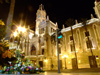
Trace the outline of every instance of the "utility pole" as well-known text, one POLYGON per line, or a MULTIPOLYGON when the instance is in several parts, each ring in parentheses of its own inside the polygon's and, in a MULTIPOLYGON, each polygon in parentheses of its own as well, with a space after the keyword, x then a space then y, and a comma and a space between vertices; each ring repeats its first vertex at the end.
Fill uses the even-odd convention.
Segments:
POLYGON ((59 51, 58 40, 58 29, 56 29, 56 40, 57 50, 58 62, 58 73, 60 73, 60 67, 59 56, 59 51))

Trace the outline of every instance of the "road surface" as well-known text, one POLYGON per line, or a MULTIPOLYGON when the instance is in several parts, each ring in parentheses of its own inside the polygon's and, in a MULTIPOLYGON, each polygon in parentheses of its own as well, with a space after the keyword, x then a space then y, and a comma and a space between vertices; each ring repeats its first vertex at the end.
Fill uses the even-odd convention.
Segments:
MULTIPOLYGON (((88 73, 63 73, 51 72, 43 72, 45 73, 35 74, 18 74, 21 75, 100 75, 99 71, 98 73, 94 72, 96 73, 92 72, 88 73)), ((9 75, 7 74, 0 74, 1 75, 9 75)), ((14 74, 9 74, 12 75, 16 75, 14 74)))

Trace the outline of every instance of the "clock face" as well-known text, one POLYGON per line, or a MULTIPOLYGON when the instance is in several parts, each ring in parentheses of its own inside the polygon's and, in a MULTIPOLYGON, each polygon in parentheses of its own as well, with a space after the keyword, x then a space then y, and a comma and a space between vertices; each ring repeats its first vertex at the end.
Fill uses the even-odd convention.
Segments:
POLYGON ((39 19, 40 15, 40 13, 38 16, 39 19))

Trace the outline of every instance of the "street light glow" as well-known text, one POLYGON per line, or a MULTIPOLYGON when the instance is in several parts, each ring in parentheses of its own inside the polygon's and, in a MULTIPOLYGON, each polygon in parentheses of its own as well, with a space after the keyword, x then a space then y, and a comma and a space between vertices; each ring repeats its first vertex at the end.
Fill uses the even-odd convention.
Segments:
POLYGON ((61 57, 64 58, 64 56, 61 57))
POLYGON ((67 54, 66 56, 65 54, 64 57, 68 58, 67 54))
POLYGON ((15 31, 14 34, 15 38, 17 35, 17 31, 15 31))
POLYGON ((44 61, 47 62, 47 59, 44 61))
POLYGON ((25 32, 26 30, 23 26, 21 29, 22 32, 25 32))
POLYGON ((21 26, 19 26, 18 29, 19 33, 22 29, 21 26))

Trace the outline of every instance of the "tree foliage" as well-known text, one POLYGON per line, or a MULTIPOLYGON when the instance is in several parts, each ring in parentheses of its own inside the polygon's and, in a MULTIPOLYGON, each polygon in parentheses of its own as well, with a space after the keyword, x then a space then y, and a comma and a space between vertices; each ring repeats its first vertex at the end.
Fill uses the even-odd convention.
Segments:
POLYGON ((4 38, 6 34, 6 27, 3 21, 1 19, 0 21, 0 34, 1 32, 0 36, 0 40, 4 38))
POLYGON ((67 26, 71 26, 75 24, 75 23, 74 19, 70 18, 66 20, 65 23, 67 26))
POLYGON ((0 28, 0 34, 1 32, 0 36, 0 40, 4 38, 6 34, 6 26, 2 26, 4 27, 0 28))
POLYGON ((13 58, 13 54, 11 50, 9 50, 9 46, 8 41, 6 41, 3 39, 0 43, 0 65, 5 66, 3 65, 8 65, 9 64, 8 61, 12 61, 17 59, 14 57, 13 58))
POLYGON ((11 26, 8 25, 11 25, 13 19, 13 14, 14 14, 15 0, 0 0, 0 3, 3 3, 3 2, 9 3, 10 2, 10 9, 9 9, 9 13, 8 14, 6 25, 8 28, 6 29, 6 36, 5 39, 9 40, 10 34, 11 33, 11 30, 10 30, 11 29, 11 26), (8 27, 9 26, 9 27, 8 27))

